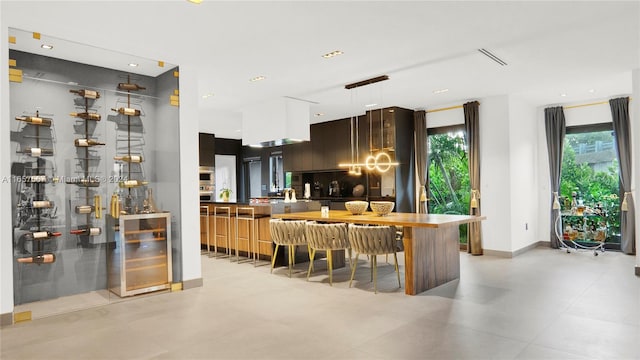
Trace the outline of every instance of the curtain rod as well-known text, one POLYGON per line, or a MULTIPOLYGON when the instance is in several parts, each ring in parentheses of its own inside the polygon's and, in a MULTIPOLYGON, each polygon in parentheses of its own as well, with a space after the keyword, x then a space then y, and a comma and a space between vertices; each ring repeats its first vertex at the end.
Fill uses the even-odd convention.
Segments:
MULTIPOLYGON (((430 110, 426 110, 426 113, 432 113, 437 112, 450 110, 463 108, 465 106, 463 105, 455 105, 457 106, 453 106, 442 108, 434 109, 430 110)), ((478 104, 480 104, 479 101, 478 104)))
MULTIPOLYGON (((563 106, 563 109, 571 109, 575 108, 591 106, 598 105, 609 104, 609 100, 605 100, 607 101, 602 101, 590 103, 582 104, 567 106, 563 106)), ((629 101, 631 101, 633 99, 629 97, 629 101)))
POLYGON ((430 113, 444 111, 455 109, 463 108, 463 105, 456 105, 458 106, 454 106, 443 108, 428 110, 426 110, 426 113, 430 113))

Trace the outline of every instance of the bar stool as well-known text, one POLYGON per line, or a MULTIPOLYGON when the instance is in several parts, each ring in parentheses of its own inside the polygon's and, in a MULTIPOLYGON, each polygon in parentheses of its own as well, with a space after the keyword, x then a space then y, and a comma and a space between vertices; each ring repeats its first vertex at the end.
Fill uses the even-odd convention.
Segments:
POLYGON ((395 261, 395 270, 397 274, 399 287, 402 287, 401 283, 397 258, 396 230, 396 226, 372 226, 349 224, 348 231, 349 243, 356 253, 355 261, 352 267, 352 272, 349 286, 351 287, 357 266, 358 258, 360 254, 371 255, 371 278, 374 283, 374 290, 377 294, 377 255, 382 255, 393 254, 395 261))
MULTIPOLYGON (((254 208, 250 207, 236 207, 236 232, 235 234, 236 262, 239 263, 239 241, 242 240, 247 242, 247 258, 250 259, 251 255, 252 242, 256 237, 256 228, 255 215, 254 208), (239 229, 241 220, 243 222, 247 232, 247 237, 241 237, 239 233, 239 229)), ((255 258, 254 260, 254 266, 255 264, 255 258)))
MULTIPOLYGON (((272 240, 276 245, 271 262, 271 273, 273 270, 278 250, 280 246, 284 246, 288 247, 288 255, 289 277, 291 277, 292 265, 295 265, 295 247, 299 245, 306 245, 310 249, 306 237, 306 220, 294 220, 270 219, 270 232, 272 240)), ((309 250, 309 257, 311 261, 311 251, 309 250)))
MULTIPOLYGON (((260 238, 260 218, 270 218, 270 215, 258 214, 255 216, 256 224, 256 228, 258 229, 255 234, 254 241, 253 253, 254 259, 254 267, 257 267, 257 263, 260 259, 260 243, 268 244, 270 249, 273 250, 273 238, 269 239, 270 240, 260 238)), ((275 259, 276 252, 272 252, 272 260, 275 259)))
POLYGON ((231 211, 230 207, 222 206, 215 206, 213 215, 214 217, 214 251, 216 259, 218 256, 217 246, 218 242, 218 238, 221 237, 225 239, 225 245, 227 256, 231 257, 230 243, 231 241, 230 236, 231 224, 230 220, 231 216, 231 211), (217 229, 218 219, 223 219, 225 230, 224 235, 218 235, 217 229))
POLYGON ((202 229, 202 219, 204 216, 205 224, 205 231, 204 231, 206 238, 206 247, 207 245, 206 252, 208 257, 210 257, 210 243, 209 222, 209 207, 207 206, 200 206, 200 212, 201 228, 200 232, 202 237, 203 232, 202 229))
MULTIPOLYGON (((333 259, 332 250, 345 250, 350 248, 348 236, 348 227, 346 223, 335 223, 329 224, 313 223, 309 222, 306 226, 306 237, 311 249, 311 253, 310 264, 307 276, 307 281, 313 269, 313 261, 315 256, 316 250, 322 250, 326 251, 328 265, 329 281, 332 286, 333 259)), ((349 262, 351 266, 351 258, 349 255, 349 262)))

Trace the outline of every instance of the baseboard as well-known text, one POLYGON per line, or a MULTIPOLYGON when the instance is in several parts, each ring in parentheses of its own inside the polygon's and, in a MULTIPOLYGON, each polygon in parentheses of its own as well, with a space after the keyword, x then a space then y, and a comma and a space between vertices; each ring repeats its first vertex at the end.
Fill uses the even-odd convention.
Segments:
POLYGON ((198 278, 196 279, 186 280, 182 282, 182 290, 186 290, 203 286, 203 278, 198 278))
POLYGON ((513 258, 533 249, 539 247, 550 247, 550 241, 538 241, 522 248, 514 251, 503 251, 487 249, 483 249, 484 255, 488 255, 493 256, 507 258, 513 258))
POLYGON ((640 266, 637 265, 635 268, 635 275, 640 277, 640 266))
POLYGON ((13 313, 6 313, 4 314, 0 314, 0 327, 3 327, 8 326, 13 324, 13 313))

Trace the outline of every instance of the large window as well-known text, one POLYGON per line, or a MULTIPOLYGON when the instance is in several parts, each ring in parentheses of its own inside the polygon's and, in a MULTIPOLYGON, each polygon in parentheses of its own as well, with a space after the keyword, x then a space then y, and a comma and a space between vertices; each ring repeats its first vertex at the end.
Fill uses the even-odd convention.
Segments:
MULTIPOLYGON (((460 126, 428 129, 429 174, 429 213, 440 214, 469 214, 470 191, 467 152, 464 137, 464 128, 460 126)), ((461 243, 467 243, 466 225, 462 225, 460 231, 461 243)))
POLYGON ((561 200, 564 227, 563 231, 565 238, 573 236, 587 240, 605 241, 612 244, 614 249, 620 242, 619 166, 615 146, 615 139, 611 123, 567 128, 567 134, 565 138, 561 174, 561 200))

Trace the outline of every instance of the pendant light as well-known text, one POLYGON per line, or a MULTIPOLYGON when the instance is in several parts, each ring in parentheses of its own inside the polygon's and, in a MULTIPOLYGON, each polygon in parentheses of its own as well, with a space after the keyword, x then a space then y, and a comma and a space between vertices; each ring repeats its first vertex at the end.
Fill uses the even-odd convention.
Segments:
MULTIPOLYGON (((359 138, 359 120, 357 116, 352 116, 350 120, 351 122, 351 163, 340 163, 338 167, 349 167, 349 174, 357 175, 361 175, 361 170, 363 166, 368 170, 383 173, 387 171, 393 166, 399 165, 399 163, 393 161, 390 155, 384 151, 384 126, 383 115, 384 109, 380 108, 380 148, 374 155, 373 142, 373 110, 367 111, 369 115, 369 154, 363 163, 359 163, 359 150, 358 146, 359 138)), ((350 90, 362 86, 372 84, 376 82, 387 80, 388 76, 385 75, 351 84, 345 85, 345 89, 350 90)), ((351 102, 353 105, 353 93, 351 93, 351 102)), ((382 90, 380 95, 382 98, 382 90)))

